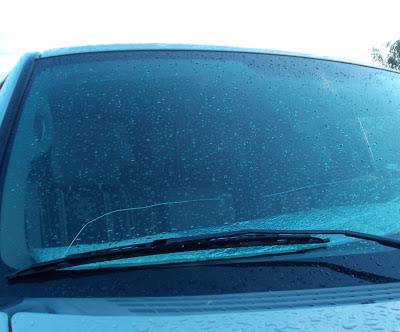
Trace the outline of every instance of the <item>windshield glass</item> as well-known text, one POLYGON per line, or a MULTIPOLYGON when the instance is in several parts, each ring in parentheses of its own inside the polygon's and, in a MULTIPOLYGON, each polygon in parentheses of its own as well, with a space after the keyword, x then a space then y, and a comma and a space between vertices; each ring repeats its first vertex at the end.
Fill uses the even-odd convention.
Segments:
MULTIPOLYGON (((166 238, 244 229, 345 229, 382 235, 394 235, 400 229, 400 130, 400 81, 398 73, 339 62, 300 57, 232 52, 180 51, 126 51, 69 55, 39 59, 21 105, 19 121, 13 137, 3 184, 1 208, 1 257, 12 268, 24 268, 33 263, 63 257, 68 254, 166 238)), ((250 255, 248 251, 272 249, 235 249, 225 254, 229 256, 250 255)), ((167 256, 171 260, 192 257, 193 252, 167 256)), ((352 240, 342 237, 331 244, 352 240)), ((140 261, 155 259, 147 256, 140 261)))

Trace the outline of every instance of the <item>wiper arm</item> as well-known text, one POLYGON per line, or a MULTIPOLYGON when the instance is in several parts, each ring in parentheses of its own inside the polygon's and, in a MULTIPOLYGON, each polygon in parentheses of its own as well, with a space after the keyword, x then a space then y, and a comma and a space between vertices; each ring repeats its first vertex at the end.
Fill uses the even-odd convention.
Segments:
POLYGON ((13 282, 21 278, 62 269, 86 264, 130 258, 173 253, 229 248, 250 247, 280 245, 328 243, 330 239, 323 239, 307 233, 298 234, 288 231, 258 230, 242 230, 204 235, 174 238, 156 240, 151 242, 136 244, 69 255, 63 258, 52 260, 46 262, 34 264, 28 268, 18 271, 12 275, 6 276, 9 282, 13 282))
POLYGON ((129 258, 163 254, 228 248, 249 247, 279 245, 302 244, 326 243, 331 240, 312 236, 315 235, 343 235, 349 237, 376 242, 382 245, 398 249, 400 249, 400 240, 366 233, 357 232, 346 230, 249 230, 226 232, 195 236, 155 240, 155 241, 144 243, 99 250, 88 252, 69 255, 64 258, 53 260, 46 262, 35 264, 28 268, 19 271, 6 277, 10 283, 18 279, 33 275, 54 271, 70 267, 93 263, 129 258))

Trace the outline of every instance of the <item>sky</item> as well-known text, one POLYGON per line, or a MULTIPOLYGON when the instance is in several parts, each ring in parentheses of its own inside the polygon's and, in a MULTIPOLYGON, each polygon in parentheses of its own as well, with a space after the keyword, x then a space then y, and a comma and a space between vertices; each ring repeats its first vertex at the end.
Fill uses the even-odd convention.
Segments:
POLYGON ((44 0, 0 0, 0 78, 4 77, 23 53, 69 46, 120 43, 176 43, 233 46, 280 50, 318 55, 371 64, 371 47, 382 48, 388 42, 400 39, 400 0, 275 0, 244 0, 240 1, 230 0, 137 0, 70 0, 66 1, 44 0))

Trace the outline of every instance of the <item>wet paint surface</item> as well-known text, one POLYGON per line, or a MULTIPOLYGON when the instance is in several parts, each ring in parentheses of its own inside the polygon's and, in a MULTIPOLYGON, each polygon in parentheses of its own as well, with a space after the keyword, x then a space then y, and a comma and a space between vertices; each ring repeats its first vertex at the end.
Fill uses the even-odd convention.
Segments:
POLYGON ((13 332, 28 331, 90 331, 213 331, 220 331, 228 329, 232 331, 398 331, 400 327, 400 302, 391 302, 389 303, 340 306, 295 310, 261 311, 245 313, 241 312, 218 314, 182 315, 160 316, 123 316, 107 317, 103 316, 61 315, 26 313, 19 313, 13 316, 12 321, 13 332))

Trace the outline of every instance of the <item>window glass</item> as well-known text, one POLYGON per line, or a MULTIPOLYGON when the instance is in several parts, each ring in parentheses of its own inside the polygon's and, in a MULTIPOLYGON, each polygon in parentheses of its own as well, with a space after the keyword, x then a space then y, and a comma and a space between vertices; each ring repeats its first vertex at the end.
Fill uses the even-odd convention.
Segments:
POLYGON ((399 179, 400 163, 400 114, 399 75, 393 72, 336 62, 289 56, 221 52, 137 51, 63 56, 38 60, 22 106, 5 177, 0 229, 18 240, 18 247, 3 234, 1 248, 3 260, 13 267, 26 266, 32 260, 41 261, 59 257, 69 253, 161 238, 246 228, 289 229, 347 229, 383 234, 398 232, 399 222, 397 200, 400 195, 399 179))

